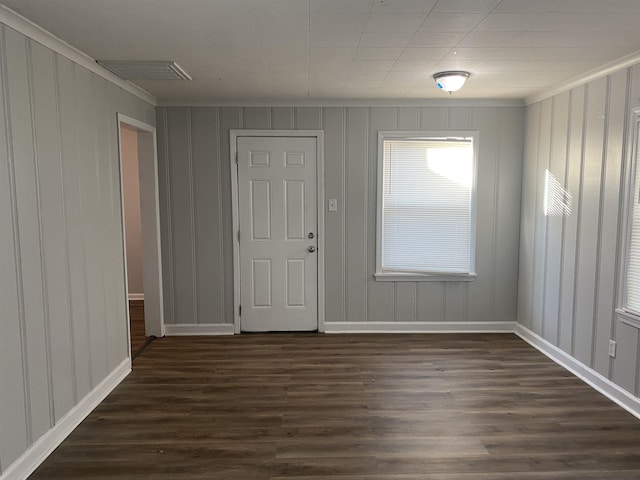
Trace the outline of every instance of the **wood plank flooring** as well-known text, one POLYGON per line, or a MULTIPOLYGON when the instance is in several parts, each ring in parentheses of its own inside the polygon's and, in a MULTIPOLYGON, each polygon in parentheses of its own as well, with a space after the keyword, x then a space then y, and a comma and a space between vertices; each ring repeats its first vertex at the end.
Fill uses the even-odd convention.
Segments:
POLYGON ((640 422, 515 336, 510 334, 380 335, 257 334, 228 337, 172 337, 155 340, 134 362, 134 371, 33 474, 31 479, 74 479, 379 480, 640 479, 640 422))
POLYGON ((131 351, 134 358, 146 343, 147 339, 145 335, 144 300, 130 300, 129 305, 130 325, 131 351))

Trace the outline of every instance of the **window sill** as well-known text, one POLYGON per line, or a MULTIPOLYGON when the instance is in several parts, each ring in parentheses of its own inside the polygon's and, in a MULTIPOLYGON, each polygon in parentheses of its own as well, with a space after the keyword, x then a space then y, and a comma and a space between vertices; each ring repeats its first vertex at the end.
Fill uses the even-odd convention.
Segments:
POLYGON ((640 316, 634 313, 628 311, 624 309, 619 308, 615 310, 617 316, 620 321, 630 326, 635 328, 640 329, 640 316))
POLYGON ((456 274, 436 273, 428 274, 391 272, 386 272, 382 273, 376 273, 374 276, 376 281, 399 282, 405 281, 412 282, 468 282, 475 281, 477 277, 477 273, 463 274, 456 274))

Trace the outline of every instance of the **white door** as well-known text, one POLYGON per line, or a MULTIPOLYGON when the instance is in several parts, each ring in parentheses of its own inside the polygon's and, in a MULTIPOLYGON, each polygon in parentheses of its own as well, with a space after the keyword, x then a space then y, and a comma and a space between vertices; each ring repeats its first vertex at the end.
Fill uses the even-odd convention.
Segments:
POLYGON ((316 180, 316 139, 303 137, 237 137, 238 163, 238 196, 240 237, 240 299, 241 309, 240 322, 242 331, 309 331, 318 329, 317 308, 317 211, 316 180))

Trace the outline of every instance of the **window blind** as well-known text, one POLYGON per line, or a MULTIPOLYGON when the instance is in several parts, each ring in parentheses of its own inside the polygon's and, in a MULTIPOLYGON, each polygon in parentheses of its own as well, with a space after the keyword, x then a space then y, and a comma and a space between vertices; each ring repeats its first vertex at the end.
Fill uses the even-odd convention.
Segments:
POLYGON ((471 248, 472 188, 474 168, 474 160, 472 138, 459 139, 384 139, 383 147, 382 272, 449 273, 470 273, 471 248))
POLYGON ((633 191, 632 221, 630 242, 627 260, 627 277, 626 286, 627 290, 626 301, 626 308, 640 315, 640 207, 639 203, 640 199, 639 193, 640 185, 640 165, 637 164, 640 159, 638 145, 638 140, 640 137, 640 121, 636 121, 636 135, 635 156, 634 160, 635 166, 635 175, 633 191))

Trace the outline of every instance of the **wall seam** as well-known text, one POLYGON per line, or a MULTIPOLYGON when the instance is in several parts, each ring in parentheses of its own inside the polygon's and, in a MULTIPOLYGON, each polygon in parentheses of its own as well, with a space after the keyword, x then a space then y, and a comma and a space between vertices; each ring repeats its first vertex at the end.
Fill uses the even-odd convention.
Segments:
POLYGON ((70 247, 68 223, 68 211, 66 203, 66 194, 64 175, 64 142, 62 132, 62 128, 63 122, 62 118, 60 89, 59 68, 58 55, 53 54, 54 72, 55 105, 58 122, 58 133, 60 169, 60 175, 62 202, 62 210, 64 225, 64 237, 66 249, 64 253, 65 265, 65 272, 67 276, 67 294, 66 303, 68 311, 68 323, 69 331, 71 376, 73 388, 72 395, 74 406, 78 400, 77 389, 77 374, 75 362, 76 349, 74 335, 74 319, 72 307, 73 302, 71 284, 71 271, 69 255, 70 247))
POLYGON ((343 277, 342 281, 343 285, 343 309, 344 321, 349 321, 348 310, 349 286, 347 281, 348 269, 348 239, 349 235, 348 224, 348 201, 346 187, 348 185, 347 148, 349 136, 349 130, 348 126, 349 116, 349 107, 343 108, 343 125, 342 166, 343 175, 342 188, 343 228, 343 238, 342 242, 343 254, 343 266, 342 264, 343 277))
POLYGON ((175 275, 175 237, 173 234, 173 215, 174 213, 173 196, 174 198, 172 177, 173 171, 172 165, 173 159, 171 152, 170 123, 169 118, 170 108, 164 108, 165 116, 164 114, 165 140, 166 162, 167 202, 168 206, 167 217, 167 222, 170 245, 170 270, 172 313, 173 317, 171 323, 176 325, 178 316, 177 311, 175 275))
MULTIPOLYGON (((546 314, 547 286, 546 278, 548 266, 549 222, 549 217, 544 211, 545 219, 544 217, 545 231, 544 247, 543 280, 542 303, 541 336, 546 339, 545 331, 546 331, 547 316, 546 314)), ((553 148, 555 125, 555 121, 556 103, 557 97, 553 96, 551 100, 550 123, 549 148, 549 154, 545 176, 552 173, 550 172, 551 166, 554 153, 553 148)), ((544 196, 548 196, 548 193, 545 189, 544 196)))
POLYGON ((572 319, 571 348, 571 355, 575 357, 575 342, 576 320, 576 315, 577 297, 576 292, 579 276, 580 236, 582 221, 582 198, 584 178, 584 166, 586 138, 586 128, 588 112, 588 106, 589 86, 587 83, 584 90, 584 103, 582 123, 580 163, 580 168, 578 198, 578 207, 577 218, 575 263, 573 296, 572 319))
POLYGON ((53 378, 51 344, 51 333, 49 303, 46 270, 46 261, 44 235, 42 223, 42 203, 40 183, 40 175, 39 160, 36 129, 35 88, 33 80, 34 73, 33 68, 32 43, 27 39, 26 45, 27 79, 29 94, 29 102, 32 140, 33 144, 33 154, 34 176, 38 225, 38 240, 40 252, 40 270, 42 285, 43 322, 45 341, 45 353, 46 363, 48 400, 49 414, 49 426, 52 427, 55 423, 55 408, 53 394, 53 378))
POLYGON ((494 174, 495 182, 494 186, 493 225, 493 238, 491 252, 492 259, 491 262, 492 268, 490 290, 491 288, 490 307, 490 313, 491 319, 495 319, 496 315, 496 304, 497 264, 497 245, 499 237, 499 226, 500 184, 500 179, 503 139, 503 130, 501 127, 503 120, 503 110, 496 108, 498 119, 498 148, 494 170, 494 174))
MULTIPOLYGON (((29 381, 28 355, 26 337, 26 315, 24 303, 24 286, 23 282, 19 225, 19 214, 17 204, 17 190, 15 170, 15 153, 13 147, 13 136, 11 120, 11 109, 9 104, 10 90, 8 79, 8 63, 6 55, 6 49, 0 49, 0 67, 2 71, 4 89, 3 89, 5 116, 6 120, 5 127, 7 142, 8 167, 9 173, 11 208, 12 213, 15 267, 16 283, 21 351, 21 357, 23 385, 23 391, 25 402, 25 432, 28 445, 33 444, 32 420, 29 381)), ((0 32, 3 45, 6 45, 6 28, 0 24, 0 32)))
POLYGON ((200 324, 198 304, 199 271, 198 252, 198 241, 196 235, 196 205, 194 191, 194 177, 195 171, 193 161, 193 124, 192 107, 187 107, 187 149, 188 167, 189 189, 190 219, 191 241, 192 252, 191 259, 192 263, 193 299, 193 323, 200 324))
POLYGON ((366 123, 365 128, 367 139, 365 143, 365 170, 363 178, 365 179, 365 186, 364 190, 365 204, 364 227, 365 240, 363 250, 364 252, 365 268, 366 273, 365 278, 365 317, 364 321, 368 323, 370 316, 370 305, 369 301, 370 293, 370 284, 369 277, 370 273, 369 266, 369 257, 368 236, 369 220, 368 222, 369 212, 369 141, 372 109, 370 106, 367 110, 367 116, 365 122, 366 123))
POLYGON ((605 87, 605 100, 603 132, 603 139, 601 155, 601 170, 599 200, 599 209, 597 229, 598 234, 597 238, 595 266, 595 280, 593 302, 593 312, 591 330, 592 330, 591 347, 591 360, 589 366, 594 369, 595 361, 597 337, 598 306, 600 299, 600 282, 602 237, 602 228, 604 213, 606 178, 607 169, 606 166, 608 153, 609 131, 609 118, 611 87, 611 81, 610 76, 606 76, 605 87))
MULTIPOLYGON (((625 106, 625 115, 623 125, 622 150, 622 167, 620 170, 618 201, 618 205, 623 205, 623 197, 625 193, 625 180, 627 173, 625 169, 628 164, 629 147, 627 148, 629 124, 629 119, 630 97, 632 78, 632 72, 631 68, 627 68, 626 73, 625 106)), ((613 304, 617 307, 621 293, 619 292, 620 286, 620 275, 616 272, 620 272, 621 254, 622 256, 620 238, 616 244, 615 269, 616 274, 614 279, 613 300, 613 304)), ((622 208, 618 208, 618 231, 624 222, 624 217, 628 213, 622 208)), ((616 320, 611 321, 610 334, 610 339, 616 339, 616 320)), ((611 380, 613 377, 614 359, 610 356, 609 363, 608 379, 611 380)), ((626 236, 626 231, 620 234, 626 236)))
MULTIPOLYGON (((86 344, 90 346, 91 344, 91 325, 89 311, 88 290, 86 287, 84 291, 85 295, 84 301, 85 313, 85 321, 87 326, 86 335, 86 344)), ((84 261, 83 264, 82 275, 83 285, 88 286, 86 258, 86 237, 83 229, 81 229, 82 233, 82 253, 84 261)), ((94 384, 93 371, 93 359, 90 351, 87 360, 89 379, 89 384, 92 388, 94 384)), ((80 180, 80 175, 79 172, 77 177, 78 191, 78 198, 81 203, 82 201, 82 183, 80 180)), ((71 64, 74 87, 76 84, 76 65, 72 62, 71 64)), ((82 206, 79 207, 80 224, 84 226, 84 216, 82 206)), ((74 127, 74 133, 77 141, 77 129, 74 127)), ((73 98, 77 107, 77 95, 73 98)))
MULTIPOLYGON (((557 341, 556 346, 560 346, 562 338, 562 320, 561 316, 562 306, 562 301, 564 290, 564 281, 563 283, 564 271, 565 245, 566 240, 567 216, 563 214, 562 222, 560 254, 559 291, 557 313, 558 320, 556 328, 556 335, 557 341)), ((568 188, 571 159, 570 153, 571 149, 571 134, 573 115, 572 117, 573 101, 573 89, 568 96, 567 115, 568 119, 567 124, 566 137, 567 141, 565 147, 565 168, 563 186, 565 192, 569 192, 568 188)))
POLYGON ((534 176, 535 180, 535 196, 533 212, 533 235, 534 239, 532 255, 532 290, 531 294, 532 298, 530 309, 531 329, 535 332, 535 320, 534 316, 535 308, 535 297, 534 293, 536 288, 536 274, 538 269, 536 260, 537 256, 536 254, 535 239, 537 235, 538 228, 538 215, 537 211, 538 207, 539 189, 539 180, 538 175, 540 168, 540 153, 541 135, 542 113, 543 110, 541 102, 537 111, 537 127, 535 172, 534 176))
POLYGON ((223 270, 224 262, 224 235, 223 220, 224 216, 222 204, 222 183, 221 160, 220 109, 215 106, 215 118, 216 156, 216 168, 218 180, 218 235, 220 247, 219 258, 221 268, 218 274, 222 273, 220 284, 220 293, 221 297, 220 308, 220 323, 225 323, 225 314, 226 300, 224 274, 223 270))

